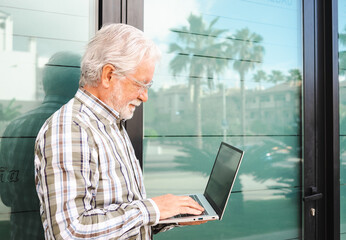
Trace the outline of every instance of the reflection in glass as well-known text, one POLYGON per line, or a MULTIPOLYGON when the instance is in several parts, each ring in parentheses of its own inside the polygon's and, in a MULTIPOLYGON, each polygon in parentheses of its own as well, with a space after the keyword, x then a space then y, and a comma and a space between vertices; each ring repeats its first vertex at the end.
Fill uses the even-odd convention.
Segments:
POLYGON ((255 64, 261 63, 263 58, 264 48, 261 44, 262 36, 256 33, 252 33, 248 28, 238 30, 234 35, 234 43, 230 46, 230 50, 234 57, 233 69, 239 73, 240 87, 240 109, 241 113, 240 124, 240 129, 242 134, 245 134, 246 125, 245 110, 246 103, 245 100, 246 99, 245 94, 245 74, 250 70, 254 69, 259 66, 255 64))
POLYGON ((154 76, 155 83, 149 93, 149 100, 144 105, 144 167, 145 181, 149 195, 153 196, 166 193, 182 194, 202 191, 205 187, 220 142, 224 141, 246 151, 230 200, 230 208, 226 210, 227 220, 206 225, 202 227, 177 229, 157 236, 158 239, 181 239, 187 236, 192 239, 234 239, 238 238, 251 239, 261 235, 263 239, 294 239, 300 237, 301 221, 300 203, 301 185, 301 93, 302 80, 301 1, 262 1, 258 0, 246 1, 205 0, 199 1, 187 0, 164 4, 153 0, 146 0, 145 5, 144 31, 162 48, 163 56, 154 76), (257 218, 260 223, 250 231, 244 229, 240 226, 245 225, 257 218), (273 206, 265 217, 260 211, 254 210, 255 206, 266 209, 273 206), (150 13, 159 7, 161 16, 168 21, 156 21, 160 16, 150 13), (267 218, 276 222, 285 220, 285 225, 278 229, 267 218), (280 210, 285 208, 291 209, 288 219, 280 210))
POLYGON ((259 240, 294 239, 298 239, 296 230, 298 221, 296 212, 300 211, 299 205, 300 201, 300 191, 293 190, 290 198, 284 198, 285 191, 281 189, 278 190, 256 191, 251 194, 258 200, 246 201, 237 193, 232 193, 222 221, 213 221, 203 225, 190 227, 179 228, 157 235, 154 239, 174 240, 179 239, 232 239, 259 240), (242 209, 239 208, 241 201, 243 205, 242 209))
MULTIPOLYGON (((169 65, 174 77, 187 69, 189 90, 191 94, 191 98, 195 127, 195 133, 198 137, 202 135, 201 102, 200 103, 201 93, 201 86, 204 82, 210 89, 213 85, 214 75, 217 75, 224 71, 227 66, 227 61, 217 61, 218 59, 227 57, 227 49, 228 45, 225 40, 219 40, 220 36, 227 30, 223 29, 218 29, 214 27, 219 18, 214 19, 207 25, 201 16, 197 16, 192 14, 188 18, 188 27, 175 28, 170 31, 174 32, 177 36, 177 42, 181 42, 181 46, 175 42, 170 43, 169 52, 176 53, 176 56, 171 60, 169 65)), ((202 147, 201 141, 197 141, 198 146, 202 147)))
POLYGON ((78 88, 80 73, 79 67, 80 59, 80 55, 67 52, 61 52, 52 56, 46 65, 43 72, 43 87, 46 95, 41 106, 26 113, 12 121, 7 127, 3 134, 0 149, 0 165, 2 169, 0 194, 2 202, 7 206, 11 208, 11 239, 44 239, 42 225, 39 210, 39 203, 35 187, 34 176, 34 145, 37 134, 43 124, 53 113, 74 96, 78 88))
POLYGON ((0 233, 1 239, 42 239, 42 226, 39 214, 39 206, 34 185, 33 151, 36 135, 44 121, 72 97, 77 90, 80 72, 79 67, 79 59, 84 47, 90 36, 94 34, 95 22, 94 9, 97 2, 92 0, 58 0, 48 1, 40 0, 2 0, 0 8, 0 129, 0 233))

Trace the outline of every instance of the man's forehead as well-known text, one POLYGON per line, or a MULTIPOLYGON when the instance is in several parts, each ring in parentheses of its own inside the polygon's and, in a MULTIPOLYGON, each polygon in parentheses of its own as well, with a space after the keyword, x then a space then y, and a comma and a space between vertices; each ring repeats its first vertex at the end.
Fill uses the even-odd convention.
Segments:
POLYGON ((147 76, 142 76, 152 78, 155 70, 156 62, 151 60, 152 61, 148 60, 149 61, 142 61, 138 66, 134 74, 135 75, 145 75, 147 76))

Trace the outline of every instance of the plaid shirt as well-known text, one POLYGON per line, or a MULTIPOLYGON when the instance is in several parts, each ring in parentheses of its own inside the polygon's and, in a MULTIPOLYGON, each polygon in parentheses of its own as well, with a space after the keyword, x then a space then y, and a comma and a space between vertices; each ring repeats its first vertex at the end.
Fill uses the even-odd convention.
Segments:
POLYGON ((35 176, 36 186, 41 206, 41 216, 46 239, 151 239, 151 226, 156 225, 159 219, 159 211, 153 200, 147 199, 140 167, 129 138, 118 117, 118 113, 106 105, 87 91, 79 89, 74 98, 48 119, 41 129, 36 139, 35 154, 35 176))

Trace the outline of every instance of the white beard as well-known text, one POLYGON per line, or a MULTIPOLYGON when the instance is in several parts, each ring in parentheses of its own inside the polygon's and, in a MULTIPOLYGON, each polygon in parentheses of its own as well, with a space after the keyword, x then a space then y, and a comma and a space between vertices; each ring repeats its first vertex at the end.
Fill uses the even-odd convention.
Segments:
POLYGON ((123 95, 121 91, 117 93, 115 92, 114 91, 110 97, 110 101, 108 102, 112 103, 113 107, 119 114, 120 119, 125 120, 131 119, 132 118, 136 107, 141 106, 139 105, 143 102, 139 101, 141 100, 135 99, 127 103, 122 103, 123 95))
POLYGON ((119 111, 120 118, 123 120, 128 120, 132 118, 136 107, 140 106, 141 102, 142 101, 136 100, 130 101, 127 105, 122 107, 119 111))

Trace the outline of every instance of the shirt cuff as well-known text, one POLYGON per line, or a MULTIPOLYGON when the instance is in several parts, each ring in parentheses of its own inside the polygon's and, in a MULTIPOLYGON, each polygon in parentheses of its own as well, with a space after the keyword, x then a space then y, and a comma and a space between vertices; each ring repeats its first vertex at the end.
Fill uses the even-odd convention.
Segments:
POLYGON ((143 214, 143 224, 146 225, 156 225, 159 221, 160 217, 160 213, 158 208, 155 202, 151 199, 146 199, 139 202, 142 204, 138 204, 140 209, 143 214))

